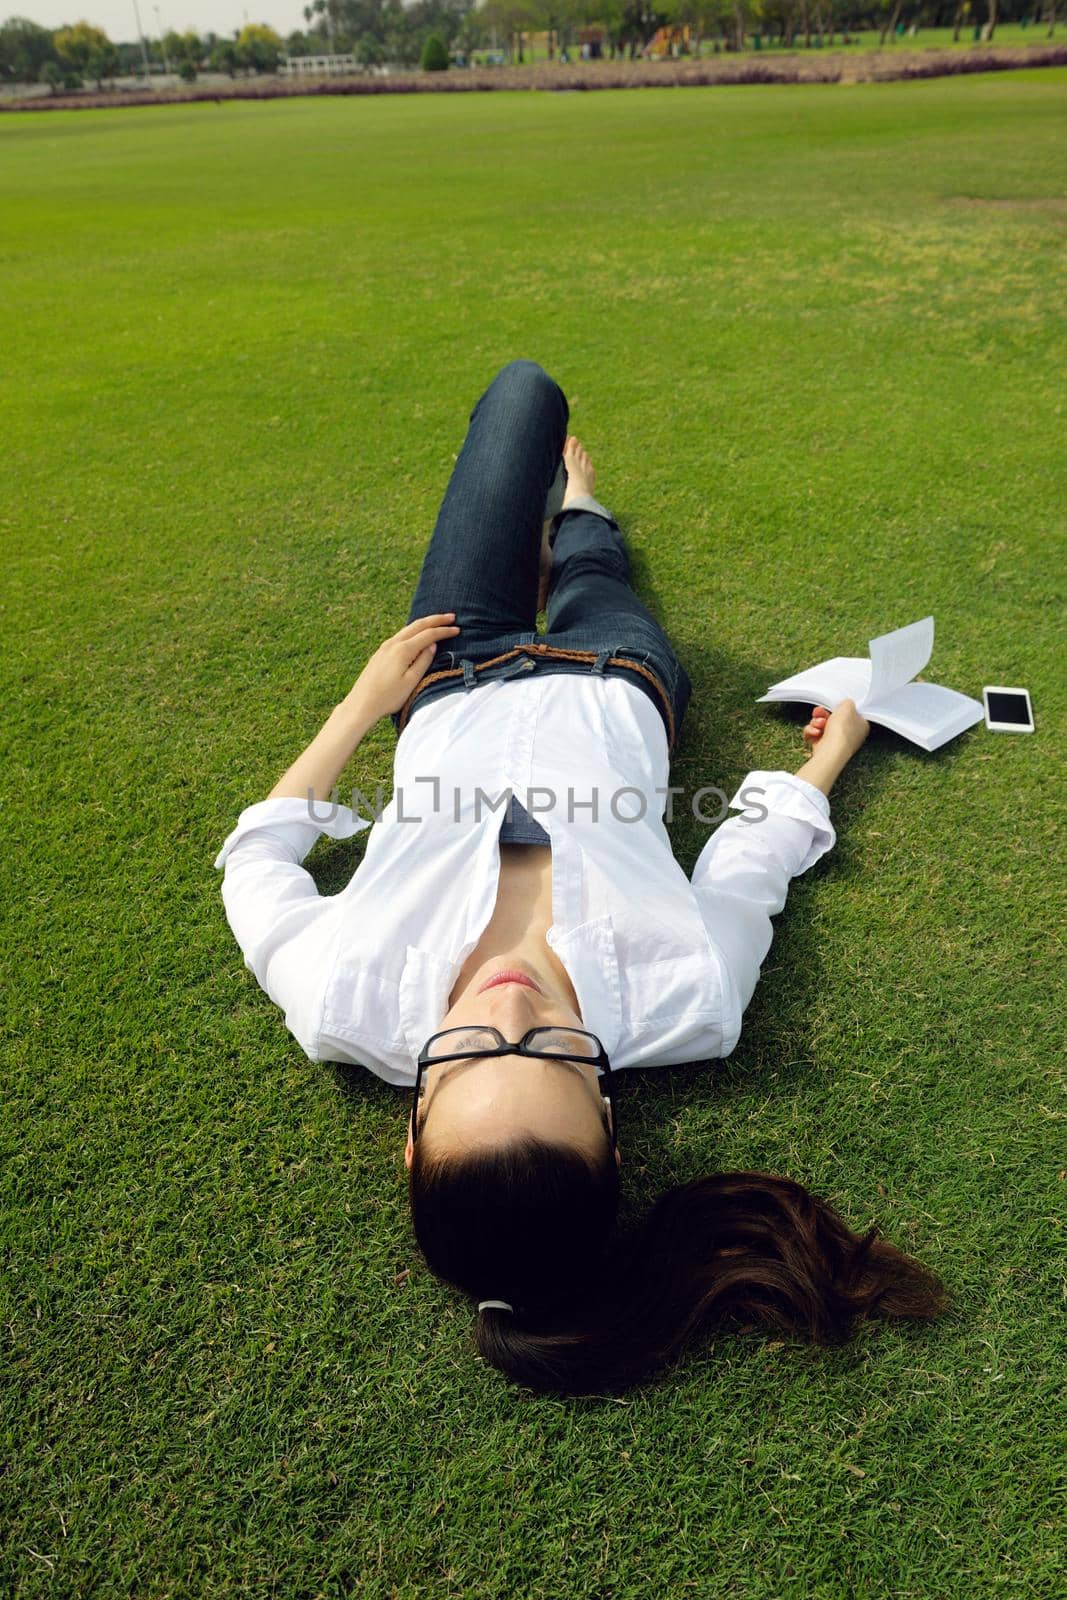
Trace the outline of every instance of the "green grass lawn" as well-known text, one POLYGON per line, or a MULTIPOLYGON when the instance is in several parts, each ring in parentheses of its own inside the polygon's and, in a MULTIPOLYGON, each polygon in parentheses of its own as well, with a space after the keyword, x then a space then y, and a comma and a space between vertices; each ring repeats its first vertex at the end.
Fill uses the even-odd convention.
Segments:
MULTIPOLYGON (((975 40, 973 18, 961 30, 957 40, 953 27, 919 27, 915 35, 890 33, 882 40, 880 29, 848 32, 849 44, 843 44, 843 32, 839 28, 833 36, 824 33, 821 46, 816 44, 819 34, 813 27, 811 50, 823 49, 849 53, 879 51, 890 52, 909 52, 942 49, 958 50, 1017 47, 1049 47, 1064 40, 1067 33, 1060 20, 1050 38, 1047 22, 1030 21, 1025 27, 1020 23, 998 23, 992 41, 975 40)), ((794 40, 791 50, 805 52, 805 34, 801 31, 794 40)), ((762 37, 761 50, 782 51, 785 47, 762 37)), ((706 55, 713 51, 713 43, 703 40, 701 54, 706 55)), ((754 49, 752 32, 746 36, 748 49, 754 49)), ((984 16, 978 20, 979 29, 985 20, 984 16)))
MULTIPOLYGON (((843 44, 843 31, 838 27, 832 36, 824 34, 818 47, 814 41, 820 37, 813 25, 811 47, 849 53, 900 50, 910 52, 927 49, 965 49, 975 46, 973 18, 960 32, 959 39, 954 39, 954 27, 920 27, 914 36, 889 34, 882 43, 880 29, 848 32, 849 44, 843 44)), ((1061 18, 1050 37, 1047 21, 1031 19, 1025 27, 1019 22, 998 23, 992 40, 985 47, 1032 46, 1048 47, 1064 40, 1067 35, 1061 18)), ((549 60, 547 46, 526 44, 523 52, 526 63, 549 60)), ((714 35, 701 38, 696 55, 703 59, 714 56, 714 35)), ((772 42, 761 32, 760 50, 783 53, 786 47, 778 43, 777 34, 772 42)), ((805 52, 805 33, 801 29, 788 53, 805 52)), ((755 28, 746 32, 746 54, 754 51, 755 28)), ((572 45, 569 49, 571 64, 580 59, 580 45, 572 45)), ((480 50, 474 53, 481 56, 486 51, 480 50)), ((985 20, 984 16, 979 21, 979 28, 985 20)))
MULTIPOLYGON (((1025 27, 1020 23, 998 23, 992 41, 975 40, 975 21, 973 17, 966 26, 961 27, 959 38, 954 38, 955 28, 920 26, 915 35, 890 33, 882 40, 880 29, 848 32, 849 44, 843 44, 843 32, 839 28, 833 36, 824 33, 821 46, 816 44, 819 34, 813 27, 811 48, 851 53, 876 51, 903 52, 944 49, 960 50, 1017 47, 1049 47, 1064 40, 1067 35, 1061 20, 1050 35, 1045 21, 1030 21, 1025 27)), ((794 51, 805 51, 805 34, 801 31, 790 48, 794 51)), ((778 51, 784 48, 763 37, 760 48, 778 51)), ((706 56, 714 47, 704 40, 701 53, 706 56)), ((749 49, 754 48, 752 33, 746 35, 749 49)), ((984 16, 977 20, 980 29, 985 20, 984 16)))
MULTIPOLYGON (((15 1596, 562 1597, 850 1600, 1049 1596, 1063 1579, 1053 1518, 1063 1165, 1056 895, 1064 497, 1064 70, 914 84, 331 100, 23 116, 0 122, 0 248, 3 260, 5 978, 0 1591, 15 1596), (985 681, 1030 686, 1039 726, 1029 739, 973 731, 932 757, 876 731, 833 797, 840 847, 795 886, 733 1058, 628 1076, 619 1099, 628 1205, 710 1170, 750 1166, 793 1176, 940 1271, 954 1306, 933 1328, 872 1326, 835 1354, 741 1333, 718 1337, 668 1377, 617 1402, 532 1399, 471 1356, 471 1307, 421 1268, 406 1222, 403 1095, 364 1072, 308 1063, 244 965, 225 920, 213 858, 241 808, 267 793, 405 610, 473 401, 503 363, 534 357, 560 381, 632 549, 637 586, 669 627, 695 686, 672 782, 731 789, 750 767, 800 764, 799 720, 753 703, 770 681, 932 611, 938 631, 929 677, 976 695, 985 681)), ((394 733, 380 723, 342 782, 389 785, 394 733)), ((325 892, 347 882, 364 845, 322 842, 308 860, 325 892)), ((683 810, 671 833, 688 871, 707 831, 683 810)))

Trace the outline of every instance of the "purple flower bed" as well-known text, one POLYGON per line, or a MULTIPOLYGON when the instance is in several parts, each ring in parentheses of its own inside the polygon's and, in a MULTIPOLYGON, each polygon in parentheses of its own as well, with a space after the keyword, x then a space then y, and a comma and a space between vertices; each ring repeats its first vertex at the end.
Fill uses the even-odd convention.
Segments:
POLYGON ((993 50, 972 54, 946 51, 930 61, 914 56, 900 62, 899 70, 881 69, 871 74, 875 81, 904 80, 1008 70, 1023 66, 1067 66, 1067 46, 1053 46, 1025 56, 1022 60, 1010 59, 1005 53, 993 50))
POLYGON ((38 111, 251 100, 261 101, 295 97, 433 93, 463 93, 521 89, 554 92, 585 92, 605 89, 817 82, 826 83, 920 79, 1026 68, 1067 65, 1067 46, 987 49, 971 52, 937 50, 812 57, 808 52, 759 61, 752 59, 691 61, 582 63, 580 67, 545 62, 517 68, 451 70, 446 73, 412 73, 320 80, 312 83, 274 79, 166 92, 140 91, 53 96, 10 102, 0 107, 7 111, 38 111))

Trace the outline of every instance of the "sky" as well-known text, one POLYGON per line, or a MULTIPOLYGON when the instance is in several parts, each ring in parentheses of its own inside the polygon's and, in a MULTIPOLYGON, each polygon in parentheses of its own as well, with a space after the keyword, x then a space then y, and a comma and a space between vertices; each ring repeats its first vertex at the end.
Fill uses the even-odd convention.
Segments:
MULTIPOLYGON (((193 30, 202 35, 212 30, 220 36, 231 35, 246 22, 268 23, 284 38, 289 32, 306 29, 302 8, 311 0, 136 0, 145 37, 159 37, 160 32, 193 30)), ((84 20, 103 29, 113 43, 136 42, 138 32, 133 0, 5 0, 0 0, 0 21, 10 16, 22 16, 53 30, 65 24, 84 20)))

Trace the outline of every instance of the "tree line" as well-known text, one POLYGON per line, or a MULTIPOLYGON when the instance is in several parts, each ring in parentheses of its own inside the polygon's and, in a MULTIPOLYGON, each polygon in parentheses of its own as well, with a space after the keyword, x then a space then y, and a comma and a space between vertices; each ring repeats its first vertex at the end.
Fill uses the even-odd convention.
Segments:
POLYGON ((676 49, 699 49, 702 41, 714 41, 714 49, 740 50, 770 39, 789 46, 832 43, 836 37, 878 31, 882 43, 906 29, 951 27, 957 40, 967 27, 988 41, 1001 21, 1032 22, 1054 33, 1057 0, 479 0, 413 0, 312 0, 303 11, 306 27, 284 38, 264 24, 247 24, 231 37, 170 32, 158 40, 112 43, 104 31, 83 20, 53 31, 17 15, 0 25, 0 82, 40 82, 58 90, 153 71, 174 72, 190 82, 205 68, 232 75, 276 72, 284 57, 332 53, 351 55, 364 67, 388 64, 445 68, 450 62, 473 63, 477 52, 490 50, 512 63, 526 60, 531 35, 547 35, 549 55, 573 60, 582 36, 597 37, 596 49, 613 58, 642 53, 662 27, 688 31, 688 46, 680 39, 676 49))
POLYGON ((564 52, 572 60, 582 34, 595 30, 602 36, 604 53, 613 59, 640 54, 662 28, 688 29, 690 46, 712 39, 722 48, 741 50, 752 43, 756 34, 788 45, 831 42, 836 35, 878 31, 882 43, 902 27, 953 27, 957 39, 965 27, 978 27, 987 40, 993 37, 998 21, 1043 22, 1051 32, 1055 25, 1057 0, 480 0, 419 0, 406 8, 396 0, 312 0, 303 11, 310 33, 290 36, 293 53, 309 53, 326 48, 351 53, 367 65, 388 61, 411 66, 418 62, 425 37, 439 35, 451 57, 470 60, 478 50, 497 49, 510 61, 523 62, 531 34, 547 34, 549 55, 564 52))
POLYGON ((274 72, 286 53, 286 44, 274 30, 262 24, 247 24, 232 37, 170 31, 154 41, 113 43, 104 30, 83 21, 53 31, 23 17, 12 17, 0 25, 0 82, 46 83, 54 90, 79 88, 87 80, 101 88, 114 77, 140 75, 152 70, 177 73, 184 81, 194 81, 199 71, 207 68, 232 74, 274 72))

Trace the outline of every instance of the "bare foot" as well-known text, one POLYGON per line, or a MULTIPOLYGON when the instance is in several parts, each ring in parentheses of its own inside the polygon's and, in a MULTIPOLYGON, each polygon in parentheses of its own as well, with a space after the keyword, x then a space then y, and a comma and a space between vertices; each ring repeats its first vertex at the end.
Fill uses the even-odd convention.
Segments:
MULTIPOLYGON (((567 484, 561 508, 561 513, 577 495, 592 494, 596 478, 596 471, 587 453, 576 436, 568 436, 564 446, 563 457, 567 471, 567 484)), ((543 526, 543 535, 540 559, 537 611, 542 611, 546 608, 552 563, 552 552, 549 541, 553 521, 546 521, 543 526)))
POLYGON ((564 447, 563 456, 568 476, 566 489, 561 509, 566 509, 570 501, 576 496, 593 493, 596 477, 596 471, 587 452, 575 436, 568 436, 564 447))

